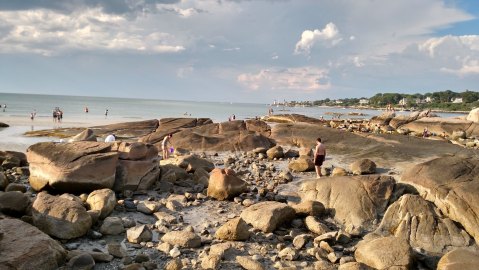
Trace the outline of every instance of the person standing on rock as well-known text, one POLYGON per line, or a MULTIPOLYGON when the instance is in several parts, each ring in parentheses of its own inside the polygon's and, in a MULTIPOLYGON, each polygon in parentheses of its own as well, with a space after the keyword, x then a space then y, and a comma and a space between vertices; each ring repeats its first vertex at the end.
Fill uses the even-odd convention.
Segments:
POLYGON ((315 169, 317 174, 317 178, 319 178, 322 176, 321 173, 321 167, 325 159, 326 155, 326 149, 325 145, 321 142, 321 138, 317 138, 317 144, 315 149, 314 158, 315 169))
POLYGON ((169 152, 168 145, 171 145, 170 139, 172 136, 172 134, 169 134, 165 136, 162 142, 162 149, 163 159, 168 159, 169 152))

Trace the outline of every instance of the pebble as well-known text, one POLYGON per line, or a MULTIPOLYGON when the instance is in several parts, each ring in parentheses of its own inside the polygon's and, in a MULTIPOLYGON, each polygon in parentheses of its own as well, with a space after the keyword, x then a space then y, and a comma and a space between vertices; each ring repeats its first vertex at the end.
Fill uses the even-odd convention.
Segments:
POLYGON ((179 247, 174 247, 174 248, 170 250, 169 255, 174 258, 175 258, 181 255, 181 253, 179 249, 177 248, 179 247))

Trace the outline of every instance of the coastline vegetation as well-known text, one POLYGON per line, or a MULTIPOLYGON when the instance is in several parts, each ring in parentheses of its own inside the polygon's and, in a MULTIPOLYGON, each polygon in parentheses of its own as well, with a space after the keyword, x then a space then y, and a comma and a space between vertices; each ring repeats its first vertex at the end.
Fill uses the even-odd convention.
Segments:
POLYGON ((379 93, 369 98, 364 97, 358 98, 331 99, 327 98, 322 100, 308 101, 289 101, 279 105, 292 106, 331 106, 352 107, 373 108, 371 109, 383 108, 389 105, 393 107, 409 110, 420 110, 427 109, 443 111, 469 111, 475 108, 479 107, 479 92, 471 91, 467 90, 463 92, 456 92, 449 90, 422 94, 379 93))

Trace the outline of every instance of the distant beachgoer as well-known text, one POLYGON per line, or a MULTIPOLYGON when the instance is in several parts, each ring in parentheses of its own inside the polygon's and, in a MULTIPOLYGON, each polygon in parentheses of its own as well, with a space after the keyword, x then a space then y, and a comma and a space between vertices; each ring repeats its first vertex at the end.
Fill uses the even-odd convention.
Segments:
POLYGON ((326 149, 325 145, 321 142, 321 138, 317 138, 317 144, 315 149, 314 158, 315 169, 317 174, 317 178, 319 178, 322 176, 321 173, 321 167, 324 161, 325 161, 326 153, 326 149))
POLYGON ((7 105, 5 103, 3 106, 3 112, 5 112, 7 107, 7 105))
POLYGON ((31 121, 32 120, 33 121, 35 116, 33 112, 30 114, 31 121))
POLYGON ((425 127, 423 131, 423 138, 429 137, 429 135, 430 135, 427 127, 425 127))
POLYGON ((232 116, 232 120, 235 120, 236 118, 234 113, 232 116))
POLYGON ((112 142, 116 141, 115 134, 111 134, 109 135, 105 138, 105 142, 112 142))
POLYGON ((169 152, 168 145, 171 145, 170 139, 172 136, 172 134, 169 134, 165 136, 162 142, 162 149, 163 159, 168 159, 169 152))
POLYGON ((85 113, 88 113, 89 111, 88 107, 84 107, 86 108, 84 109, 85 113))
POLYGON ((105 119, 107 117, 109 110, 107 108, 105 111, 105 119))
POLYGON ((58 111, 54 110, 52 111, 53 121, 54 122, 58 121, 57 120, 57 112, 58 111))
POLYGON ((320 118, 320 121, 324 121, 324 117, 322 115, 320 118))

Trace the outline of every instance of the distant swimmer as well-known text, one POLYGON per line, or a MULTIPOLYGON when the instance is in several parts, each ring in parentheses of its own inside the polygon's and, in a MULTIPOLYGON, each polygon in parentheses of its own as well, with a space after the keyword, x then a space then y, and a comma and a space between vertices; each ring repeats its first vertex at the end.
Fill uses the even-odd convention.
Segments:
POLYGON ((109 110, 107 108, 105 111, 105 119, 108 115, 109 110))
POLYGON ((33 121, 35 117, 35 113, 33 111, 30 115, 31 120, 33 121))
POLYGON ((84 107, 86 108, 84 109, 85 113, 88 113, 89 111, 88 107, 84 107))

